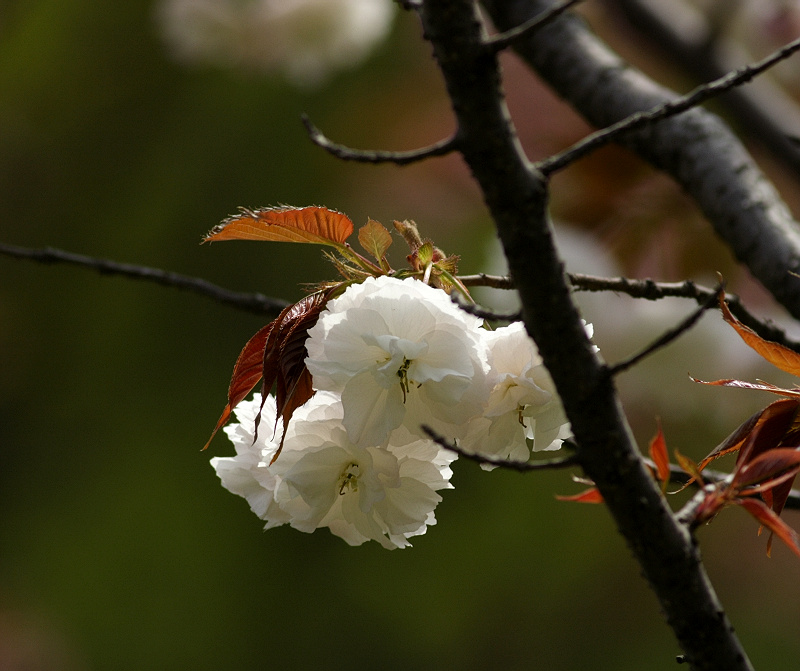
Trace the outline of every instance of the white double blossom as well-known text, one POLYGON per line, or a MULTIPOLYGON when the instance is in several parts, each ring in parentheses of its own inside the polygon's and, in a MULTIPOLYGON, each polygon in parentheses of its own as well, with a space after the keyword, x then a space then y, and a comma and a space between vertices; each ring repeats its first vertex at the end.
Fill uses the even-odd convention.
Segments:
POLYGON ((309 333, 306 364, 312 375, 314 387, 340 393, 344 410, 343 422, 351 441, 362 446, 380 444, 387 440, 391 432, 401 425, 421 436, 421 426, 426 424, 451 435, 465 422, 481 412, 486 363, 482 339, 481 320, 460 310, 444 291, 433 288, 413 278, 401 280, 383 275, 352 286, 340 297, 331 301, 309 333))
POLYGON ((483 414, 473 420, 462 446, 467 450, 494 457, 526 462, 529 457, 531 446, 534 451, 557 450, 572 432, 552 380, 533 342, 527 334, 522 323, 518 322, 508 326, 485 332, 489 369, 487 386, 488 394, 483 414))
POLYGON ((438 491, 452 487, 450 465, 456 455, 426 437, 420 427, 428 425, 469 451, 488 456, 525 461, 533 451, 558 449, 571 432, 560 399, 537 350, 520 322, 491 332, 477 319, 456 306, 445 292, 411 278, 401 280, 386 275, 352 286, 328 305, 309 332, 306 365, 312 375, 315 395, 292 415, 280 454, 275 459, 283 429, 271 396, 264 403, 257 442, 254 438, 255 420, 262 398, 257 394, 236 406, 237 423, 224 429, 236 447, 236 457, 211 459, 224 487, 246 499, 254 513, 266 522, 266 528, 286 524, 306 533, 325 527, 353 546, 372 539, 389 549, 409 546, 409 538, 425 533, 435 522, 434 510, 441 499, 438 491))
POLYGON ((266 529, 290 522, 290 516, 279 508, 274 499, 274 491, 278 483, 274 474, 263 466, 264 452, 274 452, 277 448, 275 436, 280 437, 282 430, 282 421, 276 422, 276 404, 274 396, 268 396, 264 403, 260 423, 261 430, 256 441, 254 437, 256 420, 261 404, 261 394, 254 394, 252 400, 243 401, 233 410, 238 422, 230 424, 223 429, 235 447, 236 457, 215 457, 210 460, 225 489, 246 499, 252 511, 260 518, 266 521, 266 529))
POLYGON ((260 395, 238 404, 236 414, 241 423, 225 428, 237 449, 237 457, 212 459, 212 463, 226 488, 246 498, 253 512, 266 521, 266 529, 286 523, 301 531, 310 532, 325 527, 352 545, 359 545, 368 540, 376 540, 388 549, 409 546, 408 538, 425 533, 427 526, 435 524, 434 509, 441 500, 437 490, 451 488, 449 463, 455 458, 430 441, 412 440, 406 444, 358 447, 350 441, 341 423, 341 404, 335 395, 319 392, 294 414, 279 457, 271 464, 278 447, 281 429, 272 436, 270 420, 274 423, 275 400, 268 396, 257 442, 253 440, 254 419, 260 404, 260 395))

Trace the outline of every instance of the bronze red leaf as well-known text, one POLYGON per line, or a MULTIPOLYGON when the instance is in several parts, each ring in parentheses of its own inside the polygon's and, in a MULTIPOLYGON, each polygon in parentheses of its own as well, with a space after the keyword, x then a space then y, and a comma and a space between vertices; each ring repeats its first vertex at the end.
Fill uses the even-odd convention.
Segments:
POLYGON ((246 397, 262 376, 264 349, 275 322, 272 322, 261 329, 249 340, 240 353, 235 364, 228 390, 228 401, 209 439, 202 449, 205 450, 209 445, 220 428, 229 421, 233 408, 246 397))

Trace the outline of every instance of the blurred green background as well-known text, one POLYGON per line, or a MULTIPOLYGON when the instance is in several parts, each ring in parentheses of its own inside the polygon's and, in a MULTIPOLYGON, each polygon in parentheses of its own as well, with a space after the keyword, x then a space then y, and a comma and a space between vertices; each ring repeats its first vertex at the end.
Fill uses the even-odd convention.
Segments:
MULTIPOLYGON (((679 652, 652 596, 603 507, 558 503, 552 495, 577 491, 566 473, 524 476, 456 463, 454 485, 436 511, 438 523, 410 549, 387 552, 373 543, 354 549, 324 530, 309 536, 284 527, 264 533, 244 501, 223 490, 207 460, 234 452, 223 434, 203 453, 199 452, 224 403, 231 368, 242 345, 266 320, 180 291, 64 266, 44 266, 0 256, 0 670, 353 669, 671 669, 679 652)), ((332 276, 317 247, 239 242, 199 247, 200 236, 239 206, 320 204, 346 212, 357 222, 411 218, 443 248, 462 255, 462 272, 497 269, 493 235, 480 195, 456 155, 401 169, 340 163, 308 142, 298 117, 304 111, 332 138, 357 147, 409 149, 438 140, 453 129, 442 84, 414 18, 398 13, 390 35, 360 67, 336 73, 314 87, 297 87, 279 74, 177 62, 161 36, 153 2, 98 3, 87 0, 5 0, 0 3, 0 240, 30 247, 47 246, 199 276, 233 289, 297 300, 303 284, 332 276)), ((772 310, 674 187, 621 150, 609 149, 569 170, 554 181, 553 204, 573 271, 647 273, 659 279, 708 279, 721 269, 759 309, 772 310)), ((709 315, 701 328, 620 381, 636 435, 645 446, 661 416, 669 445, 699 459, 767 399, 754 394, 692 386, 685 373, 707 378, 734 376, 784 383, 709 315)), ((757 668, 800 658, 800 563, 780 546, 768 561, 754 523, 735 510, 699 533, 709 572, 757 668)), ((577 139, 586 129, 510 56, 506 61, 510 107, 533 159, 577 139)), ((609 361, 633 351, 690 309, 686 302, 640 307, 622 296, 584 299, 584 317, 596 325, 596 340, 609 361)))

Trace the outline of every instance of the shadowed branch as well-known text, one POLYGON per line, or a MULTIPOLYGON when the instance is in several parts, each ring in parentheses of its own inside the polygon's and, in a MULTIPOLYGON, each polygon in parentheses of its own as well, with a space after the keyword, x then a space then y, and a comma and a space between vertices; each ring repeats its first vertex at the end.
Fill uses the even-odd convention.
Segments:
POLYGON ((220 287, 202 278, 192 277, 151 267, 117 262, 112 260, 91 257, 48 247, 35 249, 0 243, 0 254, 19 259, 23 259, 46 264, 63 263, 93 270, 106 275, 116 275, 154 283, 191 292, 235 308, 259 314, 276 315, 289 304, 283 300, 267 297, 258 293, 237 292, 220 287))

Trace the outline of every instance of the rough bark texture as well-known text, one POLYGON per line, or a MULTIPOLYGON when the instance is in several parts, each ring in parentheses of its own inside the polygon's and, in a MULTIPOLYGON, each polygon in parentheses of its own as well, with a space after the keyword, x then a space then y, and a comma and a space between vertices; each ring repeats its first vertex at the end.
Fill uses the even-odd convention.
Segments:
MULTIPOLYGON (((689 661, 695 669, 751 669, 750 665, 722 610, 702 566, 696 546, 686 528, 678 523, 643 465, 618 402, 612 379, 594 354, 572 300, 547 217, 547 181, 530 166, 519 145, 504 102, 496 57, 482 47, 482 27, 472 0, 425 0, 422 9, 423 26, 444 76, 458 122, 461 152, 481 187, 498 230, 511 271, 521 297, 526 328, 537 343, 562 398, 578 444, 578 459, 585 472, 596 482, 619 529, 641 565, 689 661)), ((588 87, 600 92, 605 83, 590 78, 588 87)))
MULTIPOLYGON (((702 109, 693 110, 628 135, 623 143, 657 168, 671 175, 694 200, 732 252, 793 316, 800 319, 800 280, 790 273, 800 273, 800 229, 780 196, 733 134, 718 117, 702 109)), ((554 89, 594 126, 602 128, 637 112, 649 109, 675 97, 674 93, 660 86, 624 62, 592 34, 580 18, 565 15, 530 38, 515 44, 516 50, 554 89)), ((499 29, 506 30, 553 5, 550 0, 485 0, 483 4, 499 29)))

